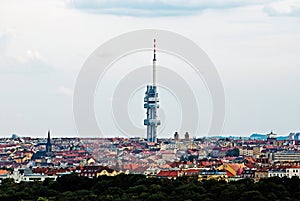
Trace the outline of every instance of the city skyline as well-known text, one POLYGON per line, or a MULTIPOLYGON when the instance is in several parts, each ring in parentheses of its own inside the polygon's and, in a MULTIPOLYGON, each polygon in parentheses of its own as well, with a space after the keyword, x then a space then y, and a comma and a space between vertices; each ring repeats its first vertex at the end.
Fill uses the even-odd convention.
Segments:
MULTIPOLYGON (((300 23, 299 2, 291 0, 269 1, 265 3, 242 1, 238 4, 233 1, 205 1, 201 3, 189 1, 184 8, 179 1, 148 1, 144 4, 114 1, 104 6, 102 1, 46 1, 42 2, 31 0, 23 4, 13 1, 3 1, 0 10, 0 112, 0 135, 10 137, 14 132, 23 136, 44 136, 45 130, 51 129, 51 136, 77 136, 73 118, 72 99, 75 83, 80 70, 89 55, 98 47, 111 38, 130 31, 151 28, 173 31, 189 38, 199 45, 207 54, 215 65, 224 86, 226 102, 226 113, 224 127, 221 135, 245 136, 254 133, 267 133, 272 129, 279 135, 287 135, 291 132, 300 131, 300 127, 297 115, 300 111, 300 98, 299 89, 300 60, 297 54, 300 50, 300 27, 296 25, 300 23)), ((200 118, 203 126, 196 136, 207 136, 210 109, 207 92, 202 94, 206 98, 203 102, 203 111, 200 118)), ((132 117, 133 121, 143 128, 143 99, 141 99, 139 108, 132 113, 138 112, 138 118, 132 117)), ((180 62, 169 60, 163 53, 160 57, 160 63, 171 66, 175 69, 180 68, 180 62)), ((116 128, 105 128, 108 137, 123 136, 116 128)), ((135 58, 138 64, 150 64, 149 60, 143 56, 135 58)), ((160 107, 164 106, 168 100, 162 98, 164 94, 160 92, 160 107)), ((132 62, 124 61, 118 65, 133 65, 132 62)), ((165 133, 162 137, 172 136, 174 133, 165 133)), ((145 137, 146 131, 138 137, 145 137)))

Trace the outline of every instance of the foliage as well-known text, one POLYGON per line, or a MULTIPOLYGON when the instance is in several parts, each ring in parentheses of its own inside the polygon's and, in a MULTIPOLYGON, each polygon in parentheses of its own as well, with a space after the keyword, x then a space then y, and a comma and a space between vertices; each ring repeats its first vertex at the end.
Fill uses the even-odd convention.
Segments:
POLYGON ((162 178, 147 178, 142 175, 125 175, 123 174, 113 177, 104 176, 96 178, 92 178, 80 177, 75 174, 62 176, 55 181, 46 180, 43 182, 22 182, 17 184, 10 180, 4 180, 0 186, 0 200, 8 200, 12 201, 27 200, 46 201, 89 200, 94 201, 98 200, 109 201, 159 201, 163 200, 167 201, 171 200, 182 201, 192 201, 196 200, 217 201, 231 200, 240 201, 252 201, 283 200, 287 201, 291 200, 295 201, 300 200, 300 179, 295 177, 291 178, 279 178, 275 177, 262 180, 256 183, 249 179, 242 180, 227 183, 223 181, 210 180, 199 182, 196 177, 183 177, 171 180, 162 178))

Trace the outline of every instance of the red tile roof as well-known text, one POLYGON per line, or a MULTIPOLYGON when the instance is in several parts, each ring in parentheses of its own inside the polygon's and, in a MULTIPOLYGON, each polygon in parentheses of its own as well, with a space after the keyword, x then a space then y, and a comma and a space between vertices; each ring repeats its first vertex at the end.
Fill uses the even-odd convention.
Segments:
POLYGON ((180 171, 174 170, 162 170, 164 171, 160 171, 157 175, 159 177, 177 177, 179 172, 180 171))

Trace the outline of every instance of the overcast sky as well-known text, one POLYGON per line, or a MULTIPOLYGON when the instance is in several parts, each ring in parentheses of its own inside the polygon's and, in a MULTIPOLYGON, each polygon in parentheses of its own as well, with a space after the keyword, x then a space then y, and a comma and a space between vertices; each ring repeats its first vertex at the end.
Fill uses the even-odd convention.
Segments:
MULTIPOLYGON (((226 117, 223 131, 223 135, 248 135, 255 132, 264 133, 273 130, 281 136, 300 129, 300 2, 296 0, 271 0, 267 1, 253 0, 151 0, 75 0, 71 1, 57 0, 29 0, 25 1, 9 0, 0 0, 0 136, 11 136, 12 132, 24 136, 46 136, 46 130, 51 129, 54 136, 77 136, 73 118, 72 103, 73 91, 78 73, 87 57, 101 44, 114 37, 127 32, 142 29, 161 29, 176 32, 196 42, 208 55, 215 65, 222 80, 225 91, 226 105, 226 117)), ((112 127, 109 135, 121 136, 112 127)), ((205 129, 193 135, 205 135, 205 129)))

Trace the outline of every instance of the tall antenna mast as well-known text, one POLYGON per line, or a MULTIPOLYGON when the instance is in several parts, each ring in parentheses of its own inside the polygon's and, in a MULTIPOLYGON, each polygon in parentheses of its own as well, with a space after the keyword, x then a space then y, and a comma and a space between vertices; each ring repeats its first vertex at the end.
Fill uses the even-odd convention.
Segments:
POLYGON ((154 39, 154 52, 153 52, 154 54, 153 57, 154 55, 153 60, 153 86, 156 86, 156 39, 154 39))

